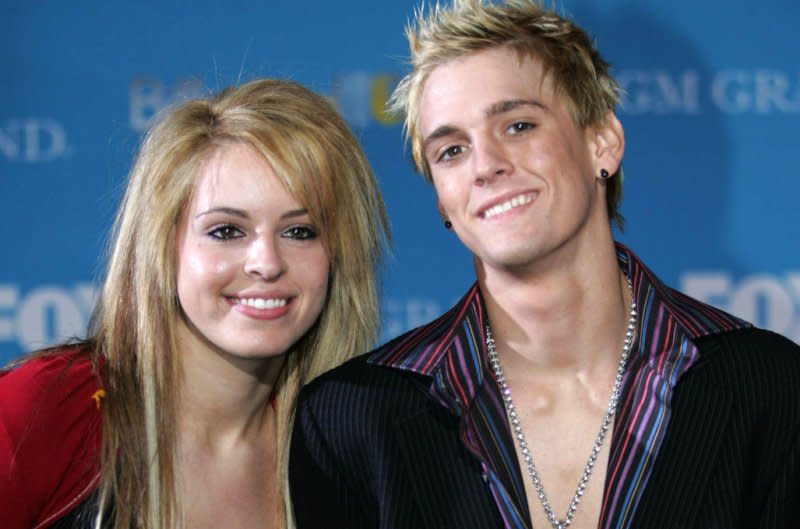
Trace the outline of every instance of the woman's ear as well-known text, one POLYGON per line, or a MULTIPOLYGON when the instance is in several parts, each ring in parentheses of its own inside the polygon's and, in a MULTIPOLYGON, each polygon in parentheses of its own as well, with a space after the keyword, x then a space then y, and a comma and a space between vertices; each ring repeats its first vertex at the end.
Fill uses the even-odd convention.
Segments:
POLYGON ((437 208, 443 220, 447 220, 448 216, 442 205, 441 201, 437 199, 437 208))

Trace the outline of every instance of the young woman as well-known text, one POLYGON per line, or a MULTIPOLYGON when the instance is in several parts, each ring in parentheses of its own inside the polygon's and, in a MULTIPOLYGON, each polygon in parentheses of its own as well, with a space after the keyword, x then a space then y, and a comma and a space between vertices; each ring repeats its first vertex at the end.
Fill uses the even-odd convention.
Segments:
POLYGON ((375 275, 389 228, 379 190, 364 154, 343 120, 323 98, 294 83, 262 79, 228 90, 211 99, 191 101, 168 114, 145 138, 116 220, 106 277, 86 341, 41 352, 0 374, 0 528, 62 527, 165 528, 192 527, 283 528, 291 525, 286 473, 287 445, 296 394, 302 384, 374 342, 379 321, 375 275))

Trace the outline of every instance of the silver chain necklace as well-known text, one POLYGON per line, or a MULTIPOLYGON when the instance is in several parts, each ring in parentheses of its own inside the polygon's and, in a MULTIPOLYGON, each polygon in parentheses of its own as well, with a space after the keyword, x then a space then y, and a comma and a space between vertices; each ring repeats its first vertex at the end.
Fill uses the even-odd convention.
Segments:
POLYGON ((553 529, 565 529, 570 526, 588 482, 616 409, 626 362, 630 352, 636 327, 637 314, 632 285, 628 278, 628 287, 631 294, 631 303, 628 324, 623 348, 607 410, 587 463, 581 476, 574 496, 563 520, 558 520, 547 497, 536 469, 522 429, 521 423, 511 396, 511 390, 506 381, 496 349, 490 326, 486 325, 486 342, 488 350, 488 356, 503 397, 506 410, 521 453, 540 502, 553 529))

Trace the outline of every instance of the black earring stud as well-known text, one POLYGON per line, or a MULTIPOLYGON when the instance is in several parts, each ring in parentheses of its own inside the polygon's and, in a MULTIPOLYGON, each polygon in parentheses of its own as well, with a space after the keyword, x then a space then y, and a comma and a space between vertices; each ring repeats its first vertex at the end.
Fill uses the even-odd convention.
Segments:
POLYGON ((449 230, 452 228, 452 224, 449 220, 445 220, 444 223, 445 228, 448 230, 449 230))
POLYGON ((602 168, 600 171, 600 179, 605 181, 609 179, 610 178, 610 174, 609 173, 606 169, 602 168))

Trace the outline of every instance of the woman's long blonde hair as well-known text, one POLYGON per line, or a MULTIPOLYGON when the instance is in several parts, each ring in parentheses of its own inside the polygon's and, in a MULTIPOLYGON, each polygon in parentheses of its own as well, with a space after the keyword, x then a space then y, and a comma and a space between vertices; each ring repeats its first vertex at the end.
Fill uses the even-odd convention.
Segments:
POLYGON ((312 222, 317 225, 331 261, 328 297, 318 321, 287 355, 287 362, 276 386, 278 418, 278 481, 285 511, 283 518, 291 526, 287 479, 287 449, 297 392, 304 383, 375 343, 379 324, 377 271, 389 233, 387 217, 377 184, 364 153, 344 121, 326 100, 294 82, 275 80, 257 80, 207 99, 190 101, 167 114, 145 137, 115 222, 106 277, 89 330, 97 365, 102 365, 107 397, 104 402, 99 512, 113 508, 114 529, 172 529, 182 526, 181 502, 177 492, 176 419, 181 360, 176 352, 177 326, 182 314, 177 300, 175 250, 177 221, 195 186, 201 167, 215 149, 230 143, 245 143, 260 152, 299 201, 308 209, 312 222))

